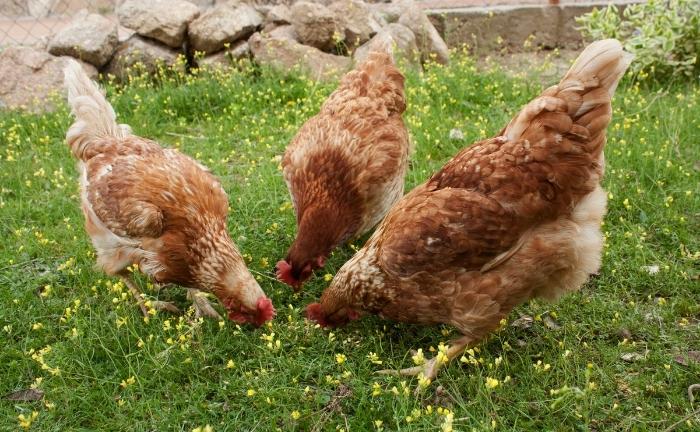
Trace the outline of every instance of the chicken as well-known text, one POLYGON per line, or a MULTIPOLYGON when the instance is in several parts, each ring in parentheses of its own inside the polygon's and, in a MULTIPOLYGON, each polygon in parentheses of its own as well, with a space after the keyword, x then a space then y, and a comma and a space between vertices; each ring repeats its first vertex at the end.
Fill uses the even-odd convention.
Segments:
POLYGON ((558 85, 552 86, 524 107, 496 137, 478 142, 462 150, 427 181, 413 190, 394 206, 364 247, 342 267, 322 296, 320 302, 307 306, 307 316, 325 326, 341 325, 364 314, 370 313, 398 321, 425 324, 450 324, 463 334, 435 358, 423 365, 399 371, 381 371, 434 379, 441 366, 487 336, 514 307, 532 298, 555 299, 565 293, 579 289, 600 266, 603 239, 600 228, 606 209, 606 195, 600 185, 604 169, 603 151, 606 131, 612 115, 611 100, 618 83, 632 60, 617 40, 602 40, 587 47, 558 85))
POLYGON ((367 60, 345 76, 338 87, 324 103, 319 113, 304 124, 287 148, 282 162, 284 177, 290 192, 295 210, 298 228, 296 237, 285 258, 277 263, 277 277, 297 290, 315 269, 322 267, 332 250, 347 240, 361 236, 374 227, 403 194, 403 183, 408 161, 409 147, 408 133, 402 118, 406 105, 404 94, 404 77, 395 66, 389 53, 376 51, 370 54, 367 60))
MULTIPOLYGON (((230 319, 240 323, 248 322, 258 326, 273 317, 275 313, 273 306, 247 268, 239 251, 227 232, 228 199, 219 181, 201 164, 173 149, 164 149, 156 142, 135 136, 127 125, 118 125, 113 108, 76 62, 71 61, 64 71, 69 103, 76 120, 67 133, 67 142, 74 157, 78 160, 82 208, 85 218, 85 228, 97 253, 97 264, 106 274, 120 277, 134 296, 145 316, 148 312, 147 304, 129 274, 129 267, 134 265, 158 284, 172 283, 188 287, 188 295, 193 301, 197 314, 218 317, 216 310, 210 305, 203 292, 212 293, 224 304, 230 319)), ((153 308, 176 310, 170 303, 153 302, 153 308)))

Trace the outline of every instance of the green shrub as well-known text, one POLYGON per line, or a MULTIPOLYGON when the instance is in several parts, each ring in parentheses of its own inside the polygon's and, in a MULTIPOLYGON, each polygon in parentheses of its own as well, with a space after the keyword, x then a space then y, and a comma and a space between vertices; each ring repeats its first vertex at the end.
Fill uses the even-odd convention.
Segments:
POLYGON ((651 0, 645 3, 630 5, 621 14, 616 6, 611 5, 601 10, 596 9, 576 19, 585 38, 594 40, 608 38, 616 38, 621 41, 627 50, 637 56, 630 67, 643 78, 649 75, 657 79, 684 76, 698 76, 700 65, 698 58, 700 54, 700 0, 671 0, 667 1, 651 0))

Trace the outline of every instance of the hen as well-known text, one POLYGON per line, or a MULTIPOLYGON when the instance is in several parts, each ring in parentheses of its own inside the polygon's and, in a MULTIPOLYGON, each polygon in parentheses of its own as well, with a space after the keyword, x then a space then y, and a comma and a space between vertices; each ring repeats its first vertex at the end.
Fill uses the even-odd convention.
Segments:
POLYGON ((333 249, 350 238, 361 236, 375 226, 402 195, 409 150, 408 133, 401 116, 406 106, 404 95, 404 77, 394 65, 390 55, 383 52, 372 52, 366 61, 344 76, 339 86, 324 103, 319 113, 304 124, 287 148, 282 162, 284 177, 288 186, 296 213, 298 231, 285 259, 277 263, 277 277, 297 290, 315 269, 322 267, 333 249))
POLYGON ((606 130, 612 115, 611 100, 618 83, 632 60, 617 40, 602 40, 587 47, 558 85, 552 86, 524 107, 496 137, 476 143, 460 152, 426 182, 412 191, 396 204, 364 247, 343 266, 318 302, 307 307, 307 316, 326 326, 340 325, 367 312, 398 321, 426 324, 450 323, 462 333, 446 350, 424 365, 400 371, 382 371, 434 378, 442 365, 488 335, 515 306, 535 297, 554 299, 566 292, 577 290, 600 267, 603 242, 600 226, 606 210, 606 194, 599 184, 604 170, 603 152, 606 130))
MULTIPOLYGON (((141 271, 158 283, 173 283, 188 287, 188 295, 193 301, 197 315, 219 316, 201 291, 213 293, 225 306, 231 319, 239 323, 248 322, 259 326, 275 314, 273 306, 247 268, 241 255, 227 232, 228 199, 218 180, 201 164, 173 149, 165 149, 155 142, 132 135, 128 125, 117 125, 114 110, 76 62, 71 62, 64 71, 69 103, 76 120, 67 133, 66 139, 73 155, 78 161, 82 205, 86 229, 96 250, 98 265, 105 273, 121 277, 136 299, 144 315, 148 314, 147 304, 129 274, 128 266, 137 265, 141 271)), ((167 302, 152 302, 155 308, 177 309, 167 302)))

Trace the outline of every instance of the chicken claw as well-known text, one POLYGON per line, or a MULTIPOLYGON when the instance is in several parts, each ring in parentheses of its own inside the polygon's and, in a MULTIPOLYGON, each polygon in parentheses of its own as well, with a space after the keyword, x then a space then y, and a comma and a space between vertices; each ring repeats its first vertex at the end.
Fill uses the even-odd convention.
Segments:
POLYGON ((420 393, 423 387, 427 387, 437 376, 440 369, 450 361, 462 353, 471 345, 474 343, 474 338, 467 336, 463 336, 439 351, 437 356, 429 360, 424 363, 414 367, 397 370, 390 369, 377 371, 376 373, 381 374, 397 376, 418 376, 420 380, 418 388, 416 388, 416 394, 420 393))
POLYGON ((155 301, 150 301, 150 305, 153 309, 161 311, 166 311, 174 314, 178 314, 181 312, 179 308, 170 302, 154 300, 155 301))
POLYGON ((149 307, 156 310, 167 311, 176 314, 181 312, 173 303, 155 300, 148 302, 144 300, 143 295, 138 288, 135 283, 127 273, 120 273, 119 276, 121 279, 127 286, 137 302, 141 310, 144 317, 149 317, 149 307))
POLYGON ((128 273, 120 273, 119 276, 129 289, 131 293, 134 297, 138 304, 141 310, 144 317, 149 317, 148 309, 142 296, 142 294, 134 282, 131 278, 128 273))
POLYGON ((442 365, 437 358, 433 358, 420 365, 399 370, 387 369, 378 371, 375 373, 380 374, 398 376, 422 376, 427 379, 432 380, 436 378, 438 372, 442 365))
POLYGON ((219 313, 215 310, 207 298, 205 294, 195 289, 188 289, 188 294, 187 292, 188 299, 192 301, 195 311, 195 318, 206 317, 211 318, 217 320, 223 320, 219 313))

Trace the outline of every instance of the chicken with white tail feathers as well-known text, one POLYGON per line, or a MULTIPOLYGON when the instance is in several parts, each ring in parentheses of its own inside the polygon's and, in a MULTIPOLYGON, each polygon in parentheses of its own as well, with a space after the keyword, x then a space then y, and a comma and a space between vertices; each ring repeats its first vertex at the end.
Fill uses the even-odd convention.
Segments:
POLYGON ((135 266, 155 282, 162 284, 172 283, 186 287, 198 315, 220 318, 205 296, 206 292, 214 294, 226 308, 229 318, 240 323, 247 322, 259 326, 274 316, 275 312, 271 302, 249 271, 240 252, 230 237, 227 229, 228 199, 218 179, 198 162, 174 149, 163 148, 156 142, 133 135, 127 125, 117 124, 115 112, 94 82, 90 80, 77 62, 71 61, 65 69, 65 83, 75 122, 68 130, 66 138, 72 154, 78 161, 82 205, 86 230, 96 251, 98 267, 109 275, 119 276, 132 292, 145 316, 152 309, 177 310, 174 305, 164 302, 146 301, 131 277, 129 269, 135 266))

